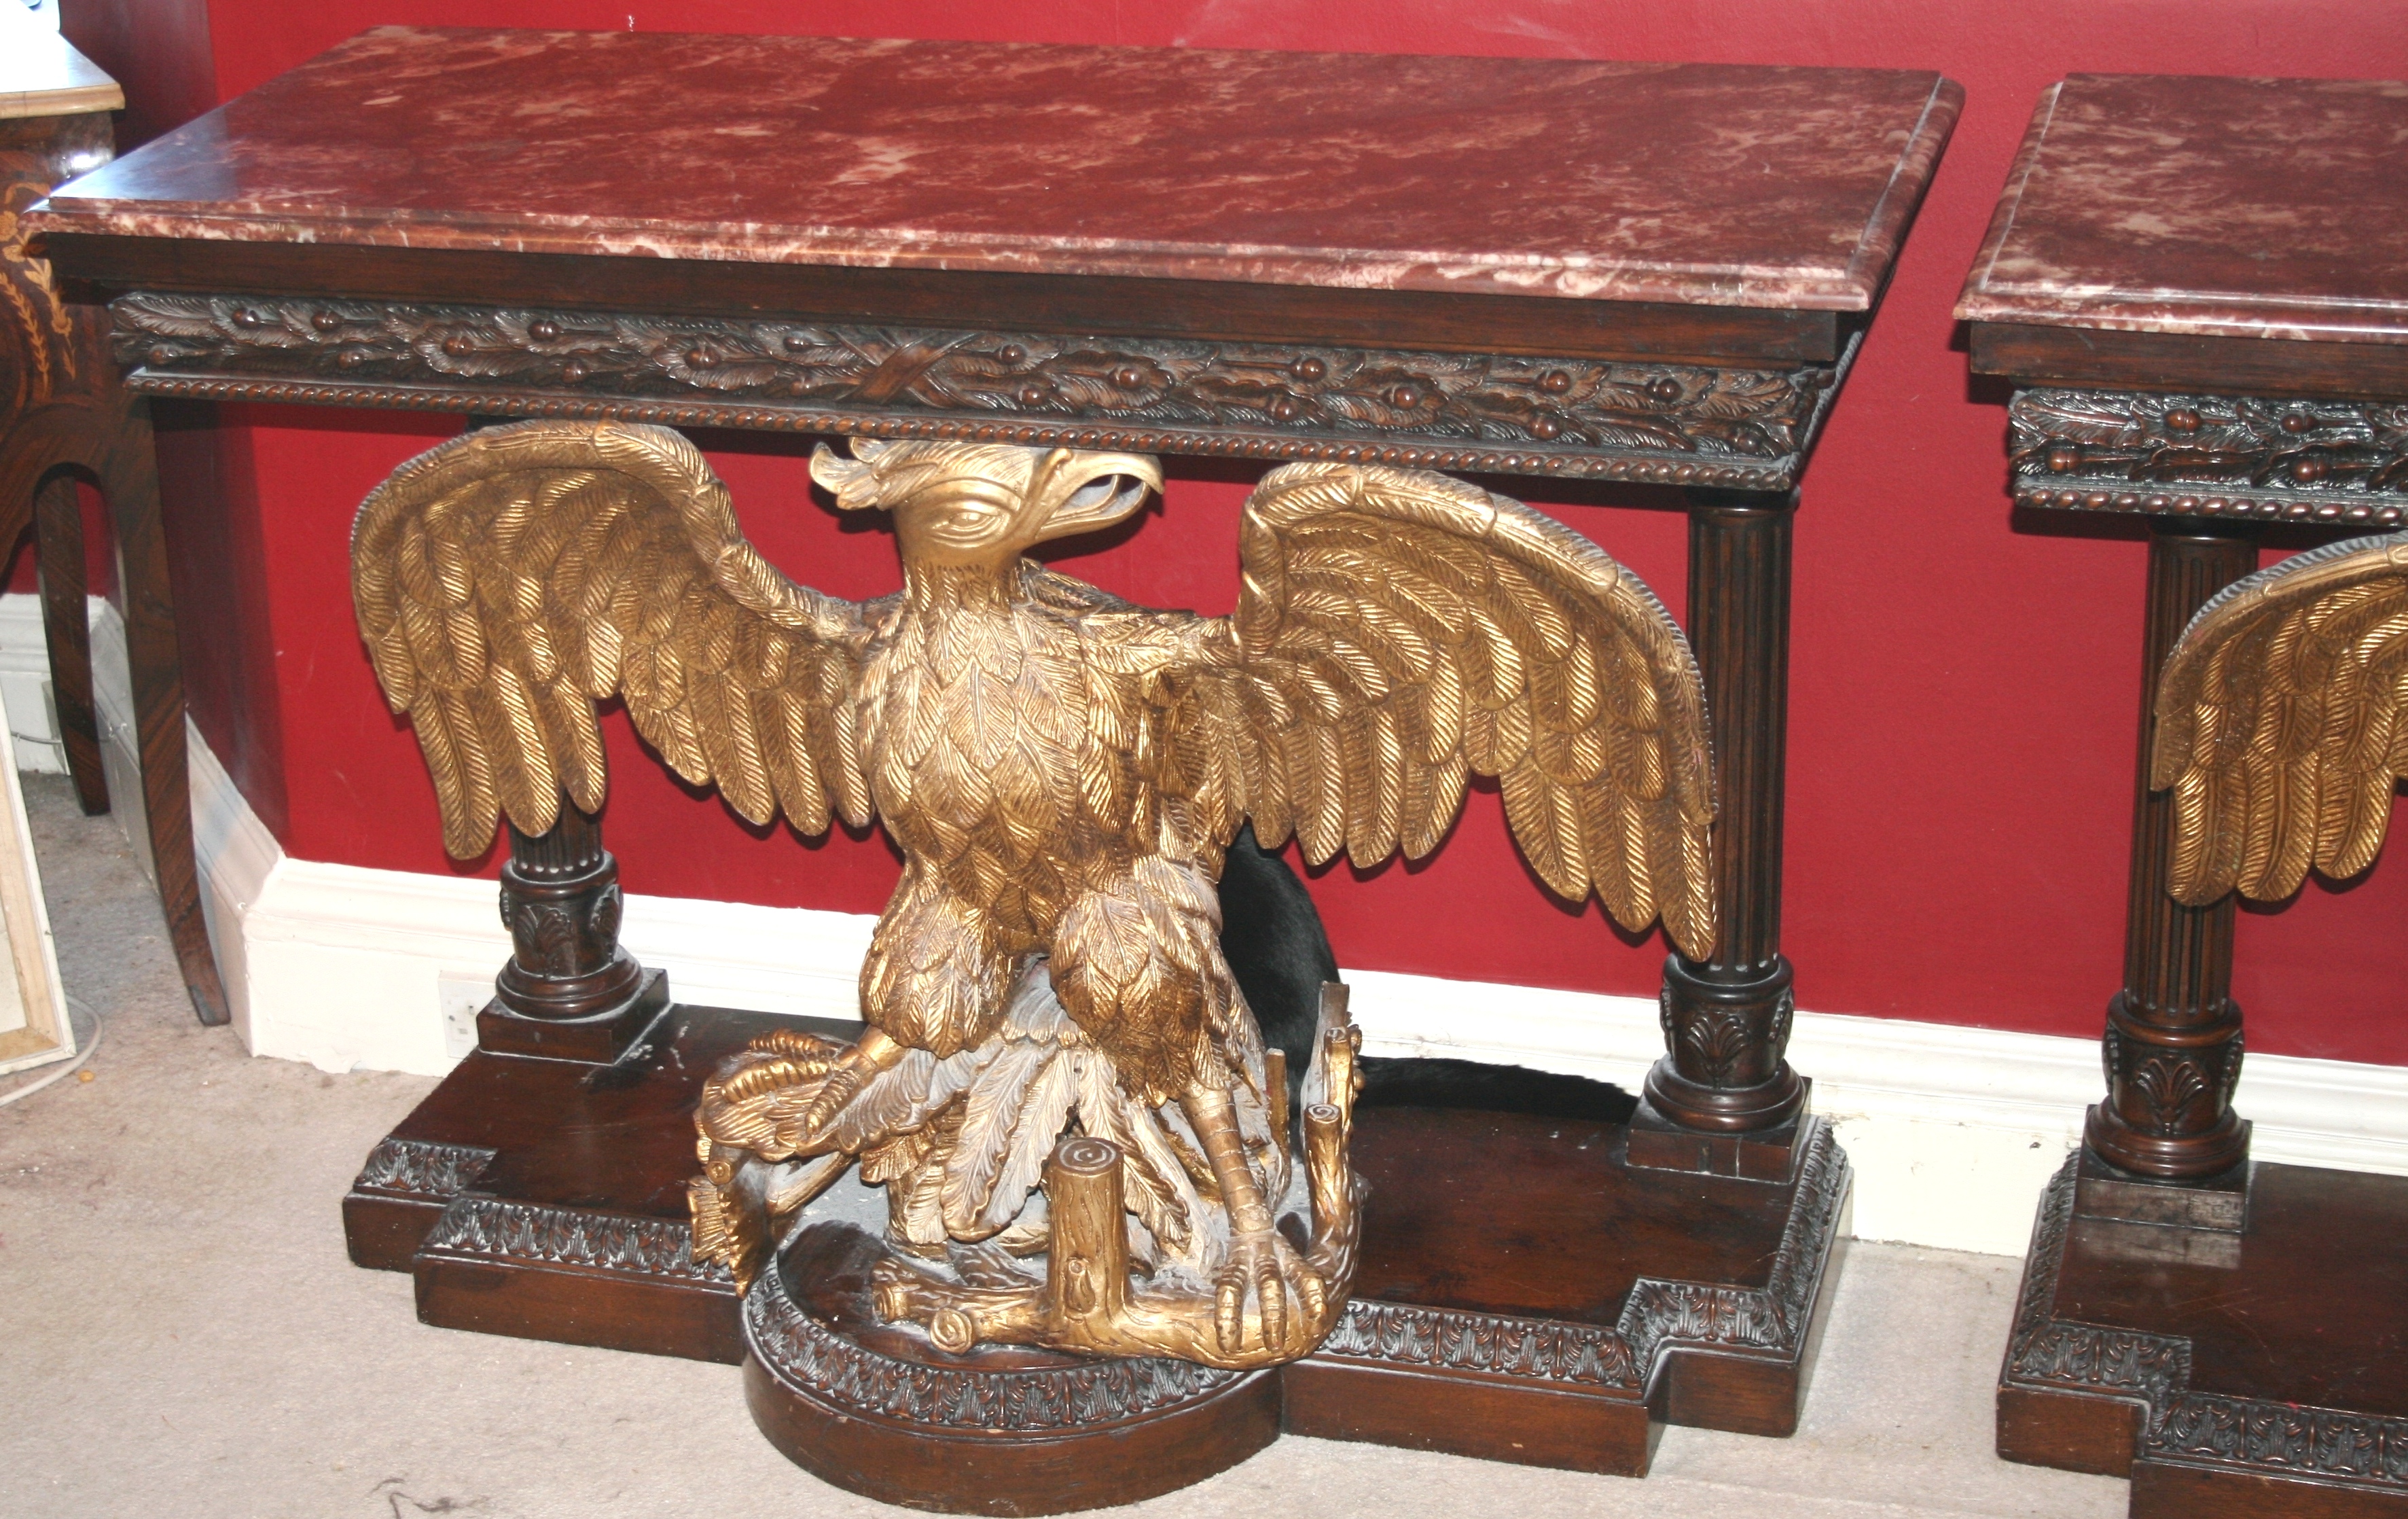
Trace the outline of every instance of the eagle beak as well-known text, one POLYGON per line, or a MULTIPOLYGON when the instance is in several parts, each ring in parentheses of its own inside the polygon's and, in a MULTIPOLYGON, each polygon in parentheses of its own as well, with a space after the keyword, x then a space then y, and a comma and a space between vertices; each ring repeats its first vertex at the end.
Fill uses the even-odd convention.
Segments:
POLYGON ((1034 541, 1044 541, 1093 531, 1125 520, 1141 506, 1150 491, 1159 491, 1163 480, 1157 460, 1136 454, 1087 452, 1058 449, 1050 451, 1038 465, 1028 489, 1029 517, 1039 524, 1034 541))

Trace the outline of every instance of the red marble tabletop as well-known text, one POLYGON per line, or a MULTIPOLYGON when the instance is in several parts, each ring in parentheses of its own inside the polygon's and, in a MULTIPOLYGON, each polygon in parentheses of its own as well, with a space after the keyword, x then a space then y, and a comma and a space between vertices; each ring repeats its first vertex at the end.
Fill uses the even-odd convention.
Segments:
POLYGON ((1870 308, 1962 102, 1957 85, 1923 72, 762 37, 379 28, 55 193, 44 231, 1205 279, 1847 311, 1870 308))
POLYGON ((2043 94, 1955 314, 1961 320, 2235 337, 2408 344, 2408 82, 2260 79, 2150 76, 2073 76, 2043 94))

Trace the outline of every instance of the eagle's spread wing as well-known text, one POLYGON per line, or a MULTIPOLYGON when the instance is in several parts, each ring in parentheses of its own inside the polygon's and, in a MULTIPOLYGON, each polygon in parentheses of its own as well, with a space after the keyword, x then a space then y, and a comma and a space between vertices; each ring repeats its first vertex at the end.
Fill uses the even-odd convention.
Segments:
POLYGON ((1469 773, 1498 776, 1512 832, 1542 880, 1570 899, 1596 892, 1616 921, 1637 931, 1661 916, 1673 941, 1692 956, 1708 953, 1717 934, 1708 838, 1714 810, 1708 729, 1699 674, 1684 636, 1648 588, 1584 538, 1529 508, 1436 474, 1368 466, 1298 463, 1270 472, 1248 501, 1240 532, 1244 584, 1235 615, 1216 628, 1224 646, 1184 681, 1164 765, 1171 788, 1189 794, 1222 838, 1248 814, 1267 847, 1295 834, 1315 865, 1343 849, 1358 866, 1434 850, 1459 810, 1469 773))
POLYGON ((608 787, 595 700, 622 694, 638 730, 689 782, 714 782, 737 811, 757 824, 781 810, 807 834, 826 828, 832 803, 850 821, 866 824, 871 810, 852 722, 857 660, 868 631, 862 607, 794 585, 743 538, 723 486, 690 442, 664 427, 538 422, 473 432, 407 464, 364 502, 353 530, 353 593, 362 633, 391 707, 409 715, 436 782, 450 853, 473 857, 491 843, 499 810, 528 835, 552 828, 562 791, 587 812, 600 809, 608 787))
POLYGON ((2355 875, 2372 864, 2383 842, 2395 779, 2408 773, 2408 534, 2335 542, 2245 578, 2220 593, 2195 615, 2165 666, 2157 689, 2151 784, 2175 793, 2176 834, 2170 887, 2180 901, 2203 906, 2234 887, 2257 899, 2279 899, 2298 889, 2310 864, 2335 879, 2355 875))

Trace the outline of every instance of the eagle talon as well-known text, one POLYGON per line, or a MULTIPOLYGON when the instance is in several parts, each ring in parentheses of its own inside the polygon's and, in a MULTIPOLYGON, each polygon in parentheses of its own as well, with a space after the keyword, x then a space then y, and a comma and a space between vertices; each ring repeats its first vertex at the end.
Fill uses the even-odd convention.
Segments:
POLYGON ((1234 1355, 1245 1352, 1245 1307, 1249 1299, 1255 1305, 1260 1328, 1260 1349, 1276 1354, 1287 1343, 1293 1316, 1297 1327, 1309 1330, 1319 1324, 1326 1310, 1326 1287, 1318 1276, 1274 1228, 1240 1230, 1231 1240, 1228 1261, 1217 1281, 1216 1330, 1223 1353, 1234 1355))

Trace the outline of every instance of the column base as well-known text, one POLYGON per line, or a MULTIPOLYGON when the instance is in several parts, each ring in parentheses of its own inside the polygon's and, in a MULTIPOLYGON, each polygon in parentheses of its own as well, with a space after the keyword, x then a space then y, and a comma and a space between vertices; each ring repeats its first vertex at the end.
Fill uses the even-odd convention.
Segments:
POLYGON ((534 1056, 607 1066, 621 1058, 668 1005, 668 986, 665 971, 648 968, 642 974, 632 996, 619 1005, 580 1017, 557 1019, 529 1017, 510 1010, 498 997, 480 1010, 478 1016, 478 1048, 491 1053, 534 1056))
MULTIPOLYGON (((2138 1175, 2114 1167, 2086 1144, 2081 1152, 2076 1173, 2074 1211, 2078 1217, 2242 1234, 2247 1230, 2252 1162, 2245 1160, 2225 1171, 2195 1180, 2171 1181, 2138 1175)), ((2240 1125, 2244 1154, 2250 1126, 2244 1120, 2240 1125)))
POLYGON ((1629 1123, 1627 1164, 1634 1168, 1717 1176, 1770 1183, 1786 1183, 1795 1178, 1811 1128, 1811 1080, 1798 1077, 1799 1100, 1792 1118, 1770 1129, 1740 1133, 1717 1133, 1686 1127, 1667 1116, 1642 1096, 1629 1123))

